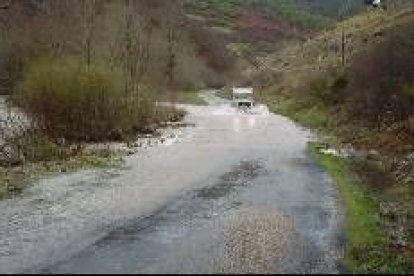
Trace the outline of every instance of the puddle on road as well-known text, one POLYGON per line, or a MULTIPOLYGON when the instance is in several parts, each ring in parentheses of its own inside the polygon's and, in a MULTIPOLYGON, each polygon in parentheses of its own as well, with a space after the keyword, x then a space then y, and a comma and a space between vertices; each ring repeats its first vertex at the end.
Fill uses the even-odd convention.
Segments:
MULTIPOLYGON (((214 180, 209 186, 190 192, 183 196, 173 199, 148 217, 141 217, 129 222, 121 221, 110 226, 109 234, 93 245, 77 255, 62 261, 45 270, 39 271, 45 273, 258 273, 304 273, 312 271, 335 271, 335 267, 326 266, 325 253, 319 250, 325 245, 316 244, 317 240, 324 239, 324 233, 313 232, 314 239, 310 239, 297 229, 298 225, 293 215, 300 213, 304 224, 313 229, 327 229, 328 213, 320 212, 319 208, 309 209, 292 207, 290 213, 278 208, 271 190, 273 185, 266 180, 275 178, 274 173, 265 168, 261 160, 242 161, 230 170, 214 180), (274 202, 271 208, 263 208, 261 201, 274 202), (310 220, 318 218, 316 222, 308 221, 308 215, 310 220)), ((328 261, 335 265, 335 261, 328 261)))
MULTIPOLYGON (((142 271, 153 265, 161 264, 157 260, 170 250, 169 245, 176 243, 180 245, 188 243, 187 238, 197 232, 205 230, 206 225, 214 224, 214 226, 205 237, 223 229, 217 221, 222 219, 227 214, 243 207, 243 201, 236 195, 251 184, 253 179, 267 173, 259 161, 242 161, 229 172, 224 174, 211 186, 190 192, 184 196, 174 199, 149 216, 139 218, 126 224, 124 220, 116 224, 121 226, 112 225, 113 229, 108 235, 80 254, 69 260, 65 260, 48 269, 40 271, 45 273, 78 272, 121 272, 142 271), (129 263, 131 259, 119 259, 115 252, 127 252, 129 257, 135 260, 133 264, 129 263), (122 270, 115 270, 114 266, 105 267, 105 263, 112 263, 114 259, 121 263, 122 270)), ((203 253, 199 252, 201 261, 203 253)), ((175 252, 177 256, 181 256, 179 252, 175 252)))
POLYGON ((263 173, 263 168, 260 161, 243 161, 237 166, 233 167, 232 171, 229 172, 220 177, 219 182, 212 186, 203 188, 199 190, 196 194, 197 197, 208 199, 216 199, 224 197, 230 193, 235 191, 238 187, 242 187, 246 186, 256 177, 263 173))

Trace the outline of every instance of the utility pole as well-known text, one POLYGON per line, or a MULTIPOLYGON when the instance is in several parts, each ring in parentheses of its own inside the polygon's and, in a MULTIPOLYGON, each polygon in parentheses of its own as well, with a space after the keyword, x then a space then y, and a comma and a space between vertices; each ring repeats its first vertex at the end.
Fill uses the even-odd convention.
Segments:
POLYGON ((86 57, 87 68, 89 69, 90 65, 91 65, 92 45, 93 28, 95 17, 94 12, 95 14, 95 8, 96 4, 95 0, 85 0, 83 3, 83 18, 84 38, 84 45, 86 57))
POLYGON ((342 66, 345 67, 346 59, 345 53, 346 49, 346 44, 345 27, 343 23, 344 20, 347 13, 349 9, 349 0, 343 0, 343 1, 340 13, 341 25, 342 26, 341 31, 341 50, 342 66))
POLYGON ((346 46, 345 43, 346 45, 345 38, 345 32, 343 24, 342 27, 342 39, 341 44, 342 60, 341 58, 342 62, 342 66, 345 67, 345 50, 346 46))

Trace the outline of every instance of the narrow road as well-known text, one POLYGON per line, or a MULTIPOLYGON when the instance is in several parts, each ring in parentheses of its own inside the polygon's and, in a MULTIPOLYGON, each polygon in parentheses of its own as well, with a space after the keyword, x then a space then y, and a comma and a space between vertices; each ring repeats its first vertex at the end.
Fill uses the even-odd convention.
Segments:
POLYGON ((326 174, 313 164, 305 149, 311 135, 284 117, 270 114, 241 114, 207 91, 204 97, 213 104, 204 107, 186 106, 190 113, 186 120, 196 126, 183 129, 175 143, 147 149, 127 158, 125 165, 117 168, 92 170, 48 177, 36 183, 19 197, 0 201, 0 273, 34 272, 57 273, 314 273, 338 273, 342 250, 340 228, 342 215, 335 192, 326 174))

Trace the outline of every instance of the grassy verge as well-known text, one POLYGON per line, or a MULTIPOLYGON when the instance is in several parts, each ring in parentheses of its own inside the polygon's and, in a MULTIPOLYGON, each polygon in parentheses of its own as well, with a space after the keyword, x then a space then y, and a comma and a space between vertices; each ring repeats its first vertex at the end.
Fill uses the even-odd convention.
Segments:
MULTIPOLYGON (((414 268, 413 239, 413 233, 410 227, 412 218, 408 214, 414 210, 413 201, 414 203, 413 183, 395 183, 391 171, 382 169, 380 164, 387 162, 387 156, 378 155, 376 160, 364 159, 346 159, 331 155, 323 154, 317 144, 309 144, 309 151, 317 163, 329 173, 339 192, 346 214, 344 229, 346 239, 344 265, 349 272, 354 273, 412 273, 414 268), (404 246, 396 240, 396 229, 403 229, 403 236, 409 236, 404 246)), ((316 106, 302 107, 291 101, 284 99, 280 99, 269 106, 272 111, 286 116, 302 125, 318 131, 323 135, 324 141, 334 145, 340 145, 342 140, 339 129, 342 125, 337 121, 340 116, 325 108, 316 106)))
POLYGON ((269 107, 274 112, 288 117, 299 123, 304 126, 314 129, 320 130, 329 127, 331 120, 328 112, 326 109, 316 105, 309 108, 301 108, 297 107, 294 103, 289 100, 283 100, 269 107))
POLYGON ((311 154, 318 164, 327 171, 332 178, 339 192, 341 199, 346 211, 346 216, 344 228, 346 239, 344 266, 352 273, 373 273, 371 272, 394 273, 401 272, 401 268, 399 264, 389 260, 387 248, 388 244, 386 236, 381 229, 379 221, 380 212, 379 201, 374 195, 365 189, 354 175, 350 161, 331 155, 321 153, 316 144, 310 144, 309 148, 311 154))
POLYGON ((83 169, 112 166, 121 164, 122 158, 120 154, 114 153, 109 153, 105 154, 94 154, 82 155, 70 158, 66 160, 58 161, 39 162, 26 164, 24 165, 12 167, 0 167, 0 199, 6 198, 18 194, 32 182, 36 178, 52 173, 68 173, 83 169))

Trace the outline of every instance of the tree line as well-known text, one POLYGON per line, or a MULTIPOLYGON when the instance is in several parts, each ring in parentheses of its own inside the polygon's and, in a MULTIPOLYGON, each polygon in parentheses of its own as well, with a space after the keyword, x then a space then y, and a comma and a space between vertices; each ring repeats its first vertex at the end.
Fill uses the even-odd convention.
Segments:
MULTIPOLYGON (((179 119, 183 115, 182 111, 155 105, 160 94, 168 94, 173 101, 177 91, 194 90, 207 86, 219 86, 223 84, 232 60, 226 50, 224 43, 209 30, 187 19, 181 0, 59 0, 14 0, 0 2, 0 93, 12 94, 10 103, 19 107, 31 118, 30 134, 18 132, 9 137, 0 137, 0 141, 13 141, 12 147, 19 151, 29 145, 47 142, 55 144, 62 140, 66 143, 133 139, 137 133, 152 131, 163 121, 179 119), (25 138, 15 140, 16 136, 25 138)), ((23 155, 35 155, 32 150, 24 150, 23 155)), ((11 131, 2 131, 3 135, 11 131)), ((7 153, 12 150, 2 150, 7 153)))

